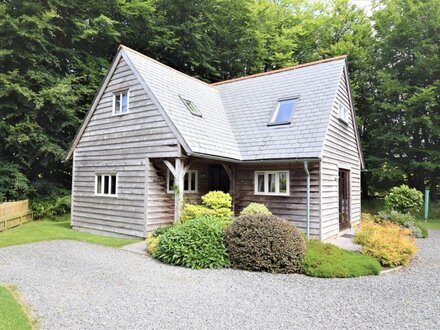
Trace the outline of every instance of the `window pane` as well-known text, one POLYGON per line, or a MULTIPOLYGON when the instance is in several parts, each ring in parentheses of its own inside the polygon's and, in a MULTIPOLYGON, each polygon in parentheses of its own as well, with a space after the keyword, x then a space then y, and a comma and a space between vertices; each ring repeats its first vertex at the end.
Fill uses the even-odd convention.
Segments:
POLYGON ((196 172, 192 172, 190 173, 191 177, 191 185, 190 190, 192 191, 196 191, 196 172))
POLYGON ((290 122, 292 117, 295 105, 297 101, 296 99, 292 99, 294 100, 290 100, 280 101, 278 107, 277 112, 275 118, 273 122, 275 123, 279 123, 290 122))
POLYGON ((169 191, 173 191, 174 190, 173 186, 174 188, 174 177, 172 173, 167 174, 169 175, 168 188, 169 191))
POLYGON ((287 173, 283 172, 280 172, 279 175, 279 193, 287 193, 287 173))
POLYGON ((97 182, 96 193, 99 194, 101 193, 102 181, 102 177, 103 176, 99 175, 97 177, 97 182))
POLYGON ((275 181, 275 174, 270 173, 269 175, 268 173, 268 180, 269 192, 273 192, 274 193, 276 192, 275 181))
POLYGON ((121 95, 115 95, 115 106, 114 113, 117 114, 115 113, 120 113, 120 108, 121 104, 120 103, 120 99, 121 95))
POLYGON ((112 176, 111 177, 111 194, 116 195, 116 176, 114 175, 112 176))
POLYGON ((122 113, 124 113, 128 112, 128 95, 127 93, 123 93, 122 95, 121 93, 122 101, 122 113))
POLYGON ((109 177, 110 176, 106 175, 104 177, 104 194, 109 194, 109 177))
POLYGON ((258 174, 258 192, 262 192, 266 191, 264 189, 264 174, 258 174))
POLYGON ((184 191, 188 191, 189 184, 188 181, 188 173, 186 173, 184 177, 184 191))

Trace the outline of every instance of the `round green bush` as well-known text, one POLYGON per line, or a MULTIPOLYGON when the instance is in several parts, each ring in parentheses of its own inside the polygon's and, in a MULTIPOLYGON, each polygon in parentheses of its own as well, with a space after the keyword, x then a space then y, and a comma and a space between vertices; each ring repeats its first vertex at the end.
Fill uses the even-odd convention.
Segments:
POLYGON ((240 212, 240 216, 243 216, 251 214, 257 214, 270 215, 272 214, 264 204, 260 203, 256 203, 252 202, 240 212))
POLYGON ((415 188, 410 188, 404 184, 399 187, 392 188, 385 198, 385 204, 387 209, 396 211, 402 213, 414 213, 420 211, 423 204, 423 194, 415 188))
POLYGON ((153 253, 153 257, 168 264, 182 266, 196 269, 209 268, 217 268, 226 267, 230 264, 226 248, 224 242, 224 228, 229 224, 228 220, 211 217, 198 217, 187 221, 184 223, 176 225, 168 229, 160 236, 160 240, 157 247, 153 253))
POLYGON ((299 230, 287 221, 272 215, 260 215, 247 215, 239 218, 228 227, 225 232, 225 240, 231 263, 233 268, 255 271, 265 271, 275 273, 293 273, 300 272, 301 268, 301 261, 305 252, 305 244, 304 239, 299 230))

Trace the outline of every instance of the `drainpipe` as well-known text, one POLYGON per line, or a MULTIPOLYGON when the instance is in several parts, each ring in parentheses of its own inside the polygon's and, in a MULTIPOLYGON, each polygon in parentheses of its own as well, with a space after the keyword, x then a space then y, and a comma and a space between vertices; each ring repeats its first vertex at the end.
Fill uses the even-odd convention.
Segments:
POLYGON ((310 237, 310 173, 308 167, 308 161, 304 161, 304 168, 306 173, 307 181, 307 198, 306 215, 306 219, 307 227, 306 232, 308 240, 310 237))

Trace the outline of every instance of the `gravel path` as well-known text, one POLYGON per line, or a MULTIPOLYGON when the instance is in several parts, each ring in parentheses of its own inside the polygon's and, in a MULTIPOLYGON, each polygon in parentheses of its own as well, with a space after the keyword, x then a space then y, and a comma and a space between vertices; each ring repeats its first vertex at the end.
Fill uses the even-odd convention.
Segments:
POLYGON ((430 231, 431 237, 418 242, 421 251, 409 268, 382 276, 351 279, 324 279, 310 278, 300 275, 277 275, 230 270, 206 270, 198 271, 161 264, 147 257, 125 251, 72 241, 57 241, 37 243, 0 249, 0 283, 15 284, 32 307, 42 329, 120 329, 173 328, 276 329, 280 328, 349 329, 431 329, 440 328, 440 231, 430 231))

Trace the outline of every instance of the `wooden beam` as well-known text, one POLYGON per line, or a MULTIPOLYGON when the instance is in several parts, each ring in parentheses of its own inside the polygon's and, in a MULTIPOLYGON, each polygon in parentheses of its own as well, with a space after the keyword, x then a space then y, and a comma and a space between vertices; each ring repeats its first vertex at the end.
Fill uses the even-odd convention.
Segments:
POLYGON ((148 222, 148 209, 149 189, 149 183, 150 167, 150 163, 149 158, 145 158, 145 184, 144 188, 145 190, 144 211, 145 223, 144 234, 145 238, 147 234, 148 222))
POLYGON ((164 162, 164 163, 173 175, 174 176, 176 177, 176 170, 174 166, 167 160, 162 161, 164 162))

